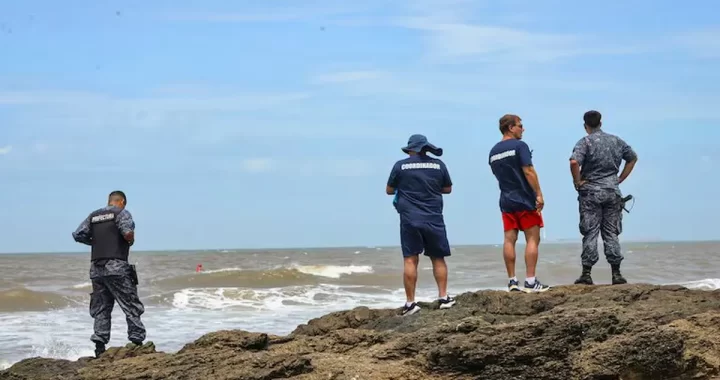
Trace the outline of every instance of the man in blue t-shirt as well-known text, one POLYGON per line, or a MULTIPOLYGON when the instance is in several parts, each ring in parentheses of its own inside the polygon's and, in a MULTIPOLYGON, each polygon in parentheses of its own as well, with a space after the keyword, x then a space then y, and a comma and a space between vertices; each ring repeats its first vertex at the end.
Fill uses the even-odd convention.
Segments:
POLYGON ((430 257, 436 282, 438 287, 440 308, 451 308, 456 301, 447 294, 447 266, 444 258, 451 255, 443 214, 443 194, 451 194, 452 182, 447 168, 441 160, 427 156, 427 152, 439 157, 444 151, 429 142, 425 136, 417 134, 410 137, 407 146, 401 149, 409 156, 395 163, 390 174, 386 188, 386 194, 395 195, 394 205, 400 216, 401 243, 404 260, 404 284, 406 295, 406 303, 402 311, 402 315, 412 315, 421 309, 415 301, 415 291, 417 280, 417 269, 420 252, 430 257))
POLYGON ((525 292, 541 292, 549 290, 549 286, 543 284, 536 278, 535 273, 538 257, 538 248, 540 240, 540 230, 544 225, 541 213, 544 202, 537 175, 532 162, 531 152, 527 144, 521 140, 524 129, 522 122, 519 116, 506 114, 499 121, 499 129, 503 136, 502 140, 493 146, 489 154, 489 164, 493 173, 498 181, 500 192, 499 206, 502 214, 504 231, 503 255, 509 279, 508 291, 521 291, 515 272, 515 261, 516 255, 515 248, 518 237, 519 231, 524 231, 526 242, 525 258, 526 266, 526 276, 524 287, 525 292))

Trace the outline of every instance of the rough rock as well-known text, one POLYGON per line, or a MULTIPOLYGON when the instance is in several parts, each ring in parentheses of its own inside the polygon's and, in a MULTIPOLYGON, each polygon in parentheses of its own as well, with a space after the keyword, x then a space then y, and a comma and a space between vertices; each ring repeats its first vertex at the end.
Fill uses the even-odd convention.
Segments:
POLYGON ((152 342, 140 347, 111 348, 98 359, 88 358, 72 361, 37 358, 26 359, 0 373, 0 380, 200 379, 237 380, 294 379, 298 380, 437 379, 649 380, 720 379, 720 291, 690 290, 682 287, 626 284, 614 286, 562 286, 541 294, 518 294, 499 291, 481 291, 458 295, 456 307, 440 311, 435 303, 423 303, 421 313, 406 317, 399 316, 399 310, 359 307, 352 310, 332 313, 300 325, 289 336, 276 336, 239 330, 213 332, 189 344, 176 353, 157 352, 152 342))

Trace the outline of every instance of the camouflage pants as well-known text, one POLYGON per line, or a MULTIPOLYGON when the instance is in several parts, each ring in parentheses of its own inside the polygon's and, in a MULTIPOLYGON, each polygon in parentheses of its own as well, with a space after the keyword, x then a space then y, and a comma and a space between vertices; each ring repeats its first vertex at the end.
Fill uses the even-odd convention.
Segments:
POLYGON ((130 341, 141 342, 146 339, 146 331, 140 317, 144 312, 144 306, 137 295, 137 289, 132 276, 132 269, 128 263, 120 260, 111 260, 103 265, 93 264, 90 269, 90 276, 92 283, 93 291, 91 295, 89 308, 90 316, 94 318, 94 333, 91 338, 92 341, 106 344, 110 341, 111 325, 111 316, 116 300, 126 317, 128 338, 130 341))
POLYGON ((581 257, 582 265, 593 267, 599 260, 598 246, 598 235, 602 235, 605 257, 610 265, 620 264, 623 259, 619 240, 619 236, 622 232, 622 198, 617 192, 609 191, 594 191, 581 194, 578 199, 580 219, 579 228, 583 237, 582 244, 583 249, 581 257))

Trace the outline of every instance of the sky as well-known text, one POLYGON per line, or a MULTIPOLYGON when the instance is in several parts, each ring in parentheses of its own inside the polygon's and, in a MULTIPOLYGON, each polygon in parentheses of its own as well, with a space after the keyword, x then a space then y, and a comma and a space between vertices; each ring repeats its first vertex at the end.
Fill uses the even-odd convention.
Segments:
POLYGON ((505 112, 521 115, 545 199, 545 240, 579 239, 577 195, 573 189, 568 160, 574 144, 584 135, 582 113, 593 108, 603 113, 603 129, 623 137, 640 155, 634 172, 620 189, 636 197, 634 208, 624 218, 622 240, 711 240, 720 238, 715 222, 720 212, 715 166, 720 160, 720 90, 720 4, 712 1, 651 0, 590 2, 514 0, 282 1, 29 1, 0 3, 0 252, 85 251, 70 235, 89 212, 106 204, 109 191, 123 189, 137 226, 135 250, 399 245, 399 219, 384 191, 389 172, 411 134, 421 133, 441 148, 455 186, 445 198, 445 214, 450 244, 494 244, 503 241, 498 187, 487 163, 488 150, 501 138, 497 122, 505 112))

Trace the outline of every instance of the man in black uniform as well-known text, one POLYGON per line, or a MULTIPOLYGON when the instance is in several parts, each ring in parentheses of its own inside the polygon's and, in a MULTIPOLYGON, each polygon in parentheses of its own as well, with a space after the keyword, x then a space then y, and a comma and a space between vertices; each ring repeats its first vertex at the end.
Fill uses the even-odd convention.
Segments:
POLYGON ((91 213, 80 225, 72 235, 75 241, 91 246, 91 264, 89 273, 93 289, 91 296, 89 310, 94 320, 94 334, 90 337, 96 346, 95 353, 97 357, 105 351, 105 345, 109 342, 111 329, 111 314, 116 300, 126 317, 129 339, 133 344, 141 346, 146 337, 146 331, 140 317, 144 312, 144 307, 137 294, 137 274, 133 265, 128 262, 129 248, 133 245, 135 224, 129 211, 125 210, 126 196, 122 191, 113 191, 109 196, 108 205, 91 213))

